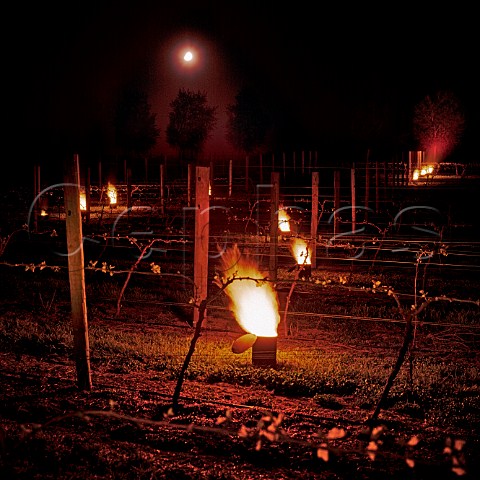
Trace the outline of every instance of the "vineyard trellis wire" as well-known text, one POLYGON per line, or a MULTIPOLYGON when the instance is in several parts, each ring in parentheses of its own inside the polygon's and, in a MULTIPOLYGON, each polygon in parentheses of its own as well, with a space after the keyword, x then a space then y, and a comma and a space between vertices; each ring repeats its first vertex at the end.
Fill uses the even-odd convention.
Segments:
MULTIPOLYGON (((428 234, 421 237, 397 236, 388 248, 383 248, 390 239, 385 238, 397 220, 398 213, 392 218, 383 226, 376 225, 370 218, 357 224, 373 227, 376 235, 372 236, 357 231, 341 232, 334 228, 341 228, 343 220, 338 214, 342 209, 337 197, 332 200, 333 208, 325 225, 327 229, 323 235, 315 236, 315 251, 317 259, 325 264, 335 264, 342 260, 349 263, 350 273, 354 271, 355 263, 367 261, 373 268, 380 260, 383 264, 400 265, 398 258, 389 259, 387 254, 393 253, 402 258, 402 264, 415 268, 414 306, 413 313, 405 310, 402 314, 408 330, 405 336, 405 343, 402 349, 402 356, 405 356, 411 343, 414 331, 418 323, 415 319, 425 306, 433 301, 467 302, 478 306, 478 300, 465 300, 440 296, 428 297, 424 289, 419 290, 417 282, 421 276, 419 269, 420 265, 424 266, 423 282, 426 277, 425 272, 427 263, 429 268, 449 268, 453 266, 474 271, 479 265, 472 265, 472 260, 477 258, 476 252, 472 254, 461 252, 460 258, 468 258, 469 263, 447 264, 441 262, 442 257, 452 255, 448 243, 443 237, 443 230, 421 218, 421 222, 405 225, 428 234), (329 254, 333 250, 341 256, 333 257, 329 254), (365 258, 369 252, 373 252, 373 258, 365 258), (319 256, 317 250, 324 251, 324 256, 319 256), (439 257, 437 263, 430 260, 435 257, 439 257), (419 297, 422 301, 418 306, 419 297), (331 218, 335 220, 332 225, 331 218)), ((154 208, 146 209, 139 205, 136 211, 131 206, 116 215, 111 231, 112 235, 104 233, 100 236, 96 234, 87 235, 83 238, 91 240, 92 246, 102 249, 101 256, 105 255, 106 249, 110 249, 109 253, 114 257, 118 250, 120 240, 124 239, 141 250, 130 265, 130 269, 117 269, 113 263, 103 262, 100 270, 113 276, 119 273, 126 273, 127 279, 117 301, 117 316, 120 311, 121 300, 129 279, 135 273, 143 273, 137 271, 143 260, 149 259, 148 266, 153 274, 161 274, 161 266, 151 258, 154 253, 166 254, 168 250, 163 248, 153 253, 153 243, 173 244, 172 238, 156 238, 154 230, 148 223, 153 217, 154 208), (126 212, 126 228, 139 236, 141 240, 131 235, 120 235, 119 231, 122 223, 117 220, 126 212), (147 225, 148 229, 131 231, 134 212, 142 227, 147 225), (105 240, 103 245, 97 238, 105 240)), ((272 240, 267 233, 272 231, 268 219, 272 217, 267 210, 273 208, 267 197, 258 194, 252 199, 248 200, 249 207, 245 215, 232 214, 224 204, 217 211, 223 215, 218 223, 220 232, 213 231, 211 239, 216 245, 221 238, 225 245, 247 240, 242 246, 248 249, 250 254, 255 252, 263 262, 273 256, 285 259, 287 266, 291 261, 291 257, 284 251, 281 255, 282 244, 275 241, 275 246, 280 248, 272 253, 272 240), (234 230, 234 222, 247 225, 254 224, 255 241, 252 243, 246 227, 234 230), (266 206, 265 210, 256 207, 266 206)), ((178 216, 181 221, 176 224, 168 223, 175 241, 183 245, 181 252, 183 259, 192 259, 192 251, 185 248, 192 245, 191 215, 183 208, 178 216)), ((293 214, 300 212, 299 218, 291 223, 298 225, 295 236, 301 236, 303 221, 302 215, 306 217, 312 212, 296 204, 305 203, 305 195, 300 192, 295 194, 291 203, 288 194, 284 197, 293 214)), ((372 292, 377 291, 380 286, 397 299, 399 310, 403 309, 397 293, 391 288, 374 279, 373 287, 365 289, 372 292)), ((323 201, 320 218, 331 210, 327 205, 327 200, 323 201)), ((37 268, 34 263, 26 264, 26 268, 33 271, 37 268)), ((40 269, 50 268, 46 262, 38 264, 40 269)), ((102 203, 100 217, 104 221, 104 207, 102 203)), ((427 210, 438 213, 438 209, 427 206, 427 210)), ((203 301, 193 306, 204 309, 203 301)), ((91 268, 95 269, 98 260, 92 261, 91 268)), ((59 208, 58 220, 62 222, 63 218, 59 208)), ((283 247, 287 246, 288 235, 281 239, 286 242, 283 247)), ((113 216, 114 208, 110 206, 110 212, 113 216)), ((51 269, 59 269, 58 265, 53 265, 51 269)), ((463 247, 469 245, 472 249, 472 244, 463 243, 463 247)), ((280 283, 282 279, 276 278, 276 282, 280 283)), ((404 211, 412 211, 409 206, 404 211)), ((377 410, 373 416, 379 415, 377 410)))

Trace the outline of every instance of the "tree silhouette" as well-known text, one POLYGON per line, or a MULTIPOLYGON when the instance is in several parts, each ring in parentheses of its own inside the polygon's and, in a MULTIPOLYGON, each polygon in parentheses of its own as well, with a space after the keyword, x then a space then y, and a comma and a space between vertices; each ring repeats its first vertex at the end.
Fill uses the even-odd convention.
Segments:
POLYGON ((123 95, 119 102, 115 117, 115 138, 117 146, 121 149, 126 156, 133 157, 141 157, 148 153, 151 149, 155 145, 160 132, 156 125, 156 114, 151 113, 151 107, 146 93, 135 87, 129 86, 124 90, 123 95))
POLYGON ((433 98, 427 95, 415 108, 414 112, 413 127, 414 135, 419 143, 420 148, 426 152, 426 159, 428 163, 436 163, 445 159, 454 149, 459 143, 464 130, 465 119, 459 102, 457 98, 452 92, 446 91, 438 91, 433 98))
POLYGON ((272 121, 269 112, 261 101, 256 92, 252 88, 244 87, 235 97, 236 103, 227 107, 227 113, 228 117, 227 126, 227 139, 232 146, 248 154, 259 153, 265 148, 268 134, 272 126, 272 121))
POLYGON ((216 113, 217 107, 211 107, 207 105, 207 94, 199 91, 195 93, 187 89, 180 89, 177 96, 170 104, 171 110, 169 114, 169 123, 166 130, 166 135, 168 144, 173 147, 178 149, 180 160, 196 160, 217 121, 216 113))

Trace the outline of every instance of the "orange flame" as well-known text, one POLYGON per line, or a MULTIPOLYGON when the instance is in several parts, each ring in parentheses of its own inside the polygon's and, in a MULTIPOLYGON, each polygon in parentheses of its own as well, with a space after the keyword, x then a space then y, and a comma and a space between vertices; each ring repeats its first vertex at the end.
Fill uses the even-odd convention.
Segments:
POLYGON ((117 203, 117 190, 115 186, 109 182, 108 185, 107 190, 107 194, 110 200, 110 205, 116 205, 117 203))
POLYGON ((261 273, 255 260, 241 254, 236 245, 230 249, 224 252, 221 257, 222 276, 224 281, 235 279, 224 289, 230 300, 230 306, 238 323, 246 332, 263 337, 277 337, 277 329, 280 319, 277 295, 271 283, 262 281, 265 277, 261 273))
POLYGON ((80 192, 80 210, 82 211, 86 211, 87 207, 86 200, 86 193, 84 192, 80 192))
POLYGON ((287 212, 283 209, 280 209, 278 213, 278 218, 279 228, 281 232, 287 233, 291 231, 290 228, 290 217, 287 212))
POLYGON ((311 259, 310 252, 308 247, 308 243, 303 239, 299 238, 293 238, 290 245, 292 253, 296 260, 298 265, 311 265, 311 259))

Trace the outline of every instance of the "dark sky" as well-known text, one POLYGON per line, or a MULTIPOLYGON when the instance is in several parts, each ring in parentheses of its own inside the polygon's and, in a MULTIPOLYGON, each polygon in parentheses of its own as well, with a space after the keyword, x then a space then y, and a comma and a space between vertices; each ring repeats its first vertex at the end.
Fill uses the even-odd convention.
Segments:
POLYGON ((468 7, 449 6, 443 10, 437 2, 434 9, 422 11, 418 6, 391 2, 380 7, 357 2, 354 7, 341 3, 336 8, 315 2, 257 2, 124 1, 85 1, 79 2, 27 2, 5 8, 3 16, 8 33, 3 46, 5 50, 4 76, 7 81, 6 101, 9 123, 5 142, 19 158, 35 156, 45 158, 67 137, 103 135, 121 88, 128 81, 142 79, 146 88, 161 131, 158 150, 164 149, 168 107, 180 87, 206 92, 210 104, 217 106, 220 117, 217 130, 208 148, 226 149, 223 126, 225 109, 242 85, 252 85, 260 91, 277 116, 278 124, 283 126, 283 148, 321 148, 325 145, 341 150, 348 141, 351 127, 374 115, 401 137, 411 123, 414 105, 439 89, 449 90, 457 95, 465 110, 467 128, 462 153, 467 161, 477 160, 474 148, 479 132, 479 112, 478 36, 475 13, 468 7), (172 62, 172 51, 186 39, 198 45, 204 57, 202 68, 192 74, 176 68, 172 62))

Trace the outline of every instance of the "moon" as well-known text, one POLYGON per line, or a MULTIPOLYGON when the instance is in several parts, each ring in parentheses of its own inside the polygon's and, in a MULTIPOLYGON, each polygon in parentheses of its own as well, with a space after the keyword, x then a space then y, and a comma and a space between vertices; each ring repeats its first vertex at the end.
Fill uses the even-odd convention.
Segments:
POLYGON ((193 55, 191 51, 187 51, 184 55, 184 57, 183 57, 186 62, 189 62, 193 60, 193 55))

